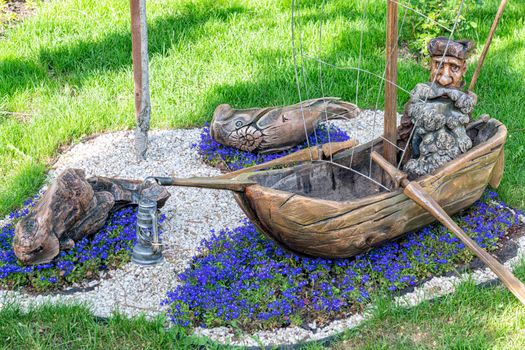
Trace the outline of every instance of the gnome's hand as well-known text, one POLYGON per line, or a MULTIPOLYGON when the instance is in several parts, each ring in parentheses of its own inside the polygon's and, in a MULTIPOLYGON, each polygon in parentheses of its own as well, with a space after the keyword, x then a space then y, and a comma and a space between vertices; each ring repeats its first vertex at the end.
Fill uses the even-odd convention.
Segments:
POLYGON ((460 97, 465 94, 463 92, 459 90, 454 88, 454 89, 445 88, 444 90, 443 88, 443 95, 444 95, 448 96, 451 100, 457 103, 458 100, 462 98, 460 97))
POLYGON ((455 106, 460 109, 463 113, 467 114, 472 112, 477 102, 477 95, 470 91, 466 93, 463 93, 457 101, 456 100, 455 106))
POLYGON ((472 142, 470 138, 466 135, 461 135, 463 136, 458 137, 457 141, 459 148, 460 149, 462 153, 466 153, 472 146, 472 142))

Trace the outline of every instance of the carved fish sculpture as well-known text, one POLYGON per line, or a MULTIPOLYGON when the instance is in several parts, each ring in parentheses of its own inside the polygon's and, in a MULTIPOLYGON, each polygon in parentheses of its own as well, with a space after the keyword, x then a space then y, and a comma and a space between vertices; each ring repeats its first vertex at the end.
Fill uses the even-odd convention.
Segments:
POLYGON ((317 126, 319 122, 328 119, 354 118, 361 112, 356 105, 331 97, 307 100, 292 106, 245 109, 236 110, 227 104, 221 104, 215 110, 210 128, 211 136, 219 143, 246 151, 253 151, 263 153, 287 150, 306 140, 307 135, 311 134, 317 126))

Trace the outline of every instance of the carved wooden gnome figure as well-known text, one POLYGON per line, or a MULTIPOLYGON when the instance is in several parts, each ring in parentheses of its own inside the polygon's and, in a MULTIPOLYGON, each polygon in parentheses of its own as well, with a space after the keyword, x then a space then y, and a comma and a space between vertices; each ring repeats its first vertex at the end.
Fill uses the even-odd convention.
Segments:
POLYGON ((412 93, 411 98, 405 107, 405 111, 398 131, 401 144, 408 142, 412 133, 411 145, 412 157, 404 166, 410 178, 415 178, 432 172, 459 155, 468 151, 472 146, 472 141, 467 135, 465 127, 469 120, 469 116, 477 102, 477 96, 471 92, 464 92, 460 89, 465 85, 464 78, 467 68, 466 60, 473 46, 472 41, 455 41, 440 37, 430 41, 428 48, 431 58, 430 67, 431 71, 430 82, 417 84, 412 93))

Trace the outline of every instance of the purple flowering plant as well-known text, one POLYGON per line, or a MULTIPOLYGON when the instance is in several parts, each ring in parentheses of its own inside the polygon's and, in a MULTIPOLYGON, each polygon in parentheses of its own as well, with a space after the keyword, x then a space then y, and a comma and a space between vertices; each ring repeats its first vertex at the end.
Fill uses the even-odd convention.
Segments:
POLYGON ((136 208, 129 207, 113 212, 101 230, 92 236, 84 238, 76 243, 72 249, 60 252, 58 256, 49 263, 27 266, 20 264, 15 255, 12 246, 16 221, 24 217, 36 203, 37 197, 25 201, 23 208, 12 212, 9 216, 13 221, 3 226, 0 232, 0 287, 11 289, 21 287, 26 287, 31 290, 38 291, 46 291, 55 290, 83 280, 99 278, 101 271, 120 267, 130 260, 130 254, 136 239, 136 208))
MULTIPOLYGON (((473 257, 460 240, 450 233, 442 225, 434 224, 408 234, 399 240, 387 243, 366 253, 347 259, 329 259, 302 257, 286 251, 258 232, 247 220, 242 226, 213 233, 212 237, 201 244, 201 254, 194 258, 189 268, 179 276, 183 284, 168 293, 163 303, 168 305, 168 316, 174 324, 186 327, 233 326, 247 330, 262 329, 292 325, 305 325, 315 320, 319 326, 333 319, 341 318, 363 308, 375 293, 398 292, 417 283, 427 277, 453 270, 458 265, 468 264, 473 257)), ((490 251, 497 249, 499 243, 511 227, 519 223, 518 216, 507 209, 506 205, 496 201, 496 192, 487 192, 482 199, 474 204, 468 212, 455 217, 456 222, 480 245, 490 251)))
POLYGON ((211 137, 209 129, 209 124, 206 124, 201 133, 199 141, 191 146, 199 151, 198 152, 204 161, 212 166, 223 165, 228 169, 232 171, 273 160, 295 152, 308 147, 308 145, 312 146, 322 144, 329 142, 339 142, 346 141, 350 139, 349 135, 334 125, 319 124, 315 131, 308 137, 308 141, 305 141, 289 150, 280 152, 261 154, 254 152, 243 151, 236 148, 220 144, 211 137))

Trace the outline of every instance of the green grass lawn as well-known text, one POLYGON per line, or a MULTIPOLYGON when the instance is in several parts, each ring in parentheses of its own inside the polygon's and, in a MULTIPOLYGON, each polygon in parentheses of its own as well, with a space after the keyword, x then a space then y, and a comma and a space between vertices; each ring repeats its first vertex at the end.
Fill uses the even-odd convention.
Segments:
MULTIPOLYGON (((334 350, 351 349, 485 349, 517 350, 525 348, 525 310, 518 300, 500 285, 491 287, 480 287, 471 282, 460 284, 455 293, 436 301, 424 302, 413 308, 408 309, 395 306, 389 301, 381 301, 377 303, 370 319, 357 328, 346 332, 333 347, 334 350)), ((522 281, 525 277, 525 265, 521 264, 514 272, 522 281)))
MULTIPOLYGON (((134 123, 132 67, 128 0, 56 0, 35 2, 35 12, 16 26, 5 30, 0 42, 0 214, 17 206, 41 186, 47 168, 61 146, 97 132, 132 128, 134 123)), ((290 38, 290 0, 148 0, 151 76, 152 121, 154 128, 186 127, 204 124, 218 103, 229 103, 238 108, 298 102, 290 38)), ((401 309, 384 302, 379 305, 371 320, 356 330, 349 332, 334 346, 338 348, 524 348, 525 313, 511 295, 500 287, 479 288, 466 284, 454 295, 410 309, 401 309)), ((115 317, 105 324, 98 322, 81 308, 46 307, 23 314, 14 307, 0 310, 0 346, 7 348, 193 348, 202 341, 183 336, 175 330, 162 331, 162 320, 151 322, 115 317)), ((525 208, 525 108, 523 104, 525 93, 525 2, 510 1, 475 90, 480 99, 475 115, 487 113, 503 121, 510 131, 506 149, 506 173, 498 193, 511 205, 525 208)), ((356 0, 336 0, 327 2, 324 14, 320 11, 321 0, 302 0, 301 29, 305 54, 342 66, 356 66, 361 25, 361 2, 356 0), (322 50, 317 39, 320 21, 324 23, 322 50)), ((357 72, 325 68, 322 87, 318 81, 318 64, 306 59, 301 84, 303 99, 316 97, 323 93, 355 101, 357 72)), ((361 67, 381 75, 384 63, 384 0, 369 0, 361 67)), ((468 0, 464 24, 457 37, 470 37, 478 41, 479 52, 500 0, 484 0, 482 8, 473 6, 473 1, 468 0)), ((399 84, 409 90, 429 75, 423 66, 405 53, 400 63, 399 84)), ((358 104, 363 108, 376 108, 378 80, 364 74, 360 78, 358 104)), ((405 22, 402 39, 414 36, 413 21, 405 22)), ((408 95, 399 93, 400 107, 408 95)), ((471 64, 470 77, 477 55, 471 64)))
MULTIPOLYGON (((44 173, 59 147, 96 132, 133 128, 134 122, 129 11, 127 0, 63 0, 36 2, 36 12, 13 28, 8 28, 0 40, 0 200, 0 213, 6 213, 36 191, 44 180, 44 173)), ((238 108, 294 103, 299 101, 294 75, 290 33, 291 1, 205 0, 148 0, 151 74, 152 124, 154 128, 185 127, 200 125, 211 118, 211 114, 218 103, 229 103, 238 108)), ((525 110, 523 106, 525 66, 525 32, 524 19, 525 3, 513 1, 509 4, 476 89, 480 102, 475 115, 488 113, 502 120, 510 130, 507 152, 507 170, 500 192, 505 200, 514 206, 524 207, 525 187, 520 180, 524 177, 525 135, 523 129, 525 110)), ((357 66, 361 25, 362 2, 355 0, 337 0, 327 2, 324 13, 320 10, 322 1, 302 0, 299 30, 302 34, 304 53, 341 66, 357 66), (319 44, 318 31, 321 20, 323 24, 323 41, 319 44)), ((355 101, 357 72, 325 68, 322 87, 316 62, 306 59, 301 80, 302 98, 317 97, 323 93, 355 101)), ((361 66, 381 75, 384 62, 384 0, 369 0, 361 66)), ((465 18, 456 37, 473 37, 482 46, 499 0, 485 0, 483 7, 475 7, 467 0, 465 18)), ((418 82, 426 80, 428 75, 423 66, 406 54, 400 63, 399 84, 409 90, 418 82)), ((361 107, 375 108, 379 81, 370 75, 361 74, 358 102, 361 107)), ((419 32, 409 17, 403 28, 401 39, 407 41, 419 32)), ((400 107, 406 100, 407 94, 400 93, 400 107)), ((377 106, 382 107, 382 95, 377 106)))
MULTIPOLYGON (((86 307, 80 306, 58 306, 46 305, 23 312, 15 305, 9 305, 0 310, 0 349, 132 349, 193 349, 201 345, 207 345, 207 340, 184 336, 180 331, 173 329, 166 331, 164 327, 164 320, 160 318, 149 321, 143 318, 128 319, 124 316, 116 315, 107 320, 94 317, 86 307)), ((209 343, 205 348, 210 348, 209 343)))

